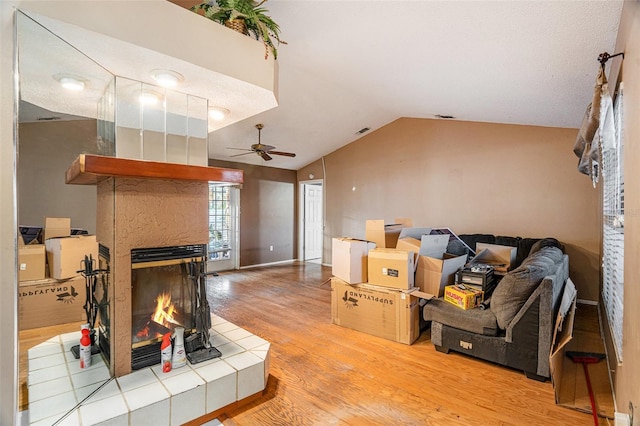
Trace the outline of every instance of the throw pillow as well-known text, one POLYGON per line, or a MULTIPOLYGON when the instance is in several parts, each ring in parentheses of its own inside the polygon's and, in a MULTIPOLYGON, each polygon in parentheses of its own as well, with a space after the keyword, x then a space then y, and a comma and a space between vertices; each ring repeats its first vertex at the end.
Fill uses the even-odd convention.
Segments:
POLYGON ((563 254, 561 250, 555 247, 543 247, 525 259, 519 267, 505 275, 496 287, 491 298, 491 310, 497 318, 498 326, 502 329, 506 329, 519 311, 546 275, 554 272, 555 265, 562 260, 563 254))

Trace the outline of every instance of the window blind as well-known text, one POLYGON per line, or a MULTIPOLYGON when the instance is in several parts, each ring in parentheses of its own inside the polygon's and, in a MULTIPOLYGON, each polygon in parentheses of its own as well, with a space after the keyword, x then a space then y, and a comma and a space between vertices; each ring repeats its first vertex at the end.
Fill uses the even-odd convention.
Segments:
POLYGON ((621 82, 613 109, 613 118, 615 130, 611 143, 602 143, 603 211, 603 291, 602 295, 606 313, 610 327, 618 361, 622 362, 623 357, 622 338, 623 322, 624 278, 624 180, 623 157, 624 144, 623 87, 621 82))

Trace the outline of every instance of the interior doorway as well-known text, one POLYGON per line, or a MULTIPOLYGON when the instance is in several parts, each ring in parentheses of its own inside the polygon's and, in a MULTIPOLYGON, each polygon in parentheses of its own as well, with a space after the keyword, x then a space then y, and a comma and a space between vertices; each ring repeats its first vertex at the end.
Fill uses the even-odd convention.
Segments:
POLYGON ((299 191, 300 206, 299 260, 322 263, 323 245, 324 217, 324 207, 323 180, 301 181, 299 191))

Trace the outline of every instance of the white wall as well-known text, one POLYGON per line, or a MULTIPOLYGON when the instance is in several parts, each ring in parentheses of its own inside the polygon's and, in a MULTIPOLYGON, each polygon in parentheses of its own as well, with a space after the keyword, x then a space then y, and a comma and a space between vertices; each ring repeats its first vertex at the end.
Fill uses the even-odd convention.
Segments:
POLYGON ((15 425, 15 415, 17 404, 17 327, 16 250, 16 207, 15 186, 14 111, 13 100, 14 96, 13 85, 13 47, 14 43, 13 8, 17 2, 2 0, 0 4, 0 201, 0 262, 0 384, 0 425, 15 425))

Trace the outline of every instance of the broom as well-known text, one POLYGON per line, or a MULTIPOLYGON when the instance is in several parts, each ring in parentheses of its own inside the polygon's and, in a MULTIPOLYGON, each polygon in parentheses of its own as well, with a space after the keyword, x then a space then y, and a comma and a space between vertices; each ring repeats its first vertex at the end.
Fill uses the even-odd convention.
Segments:
POLYGON ((600 353, 583 352, 571 351, 567 351, 566 354, 574 363, 578 363, 583 365, 583 367, 589 394, 594 424, 598 426, 598 417, 595 399, 592 388, 588 371, 588 364, 595 364, 606 357, 605 355, 600 353))

